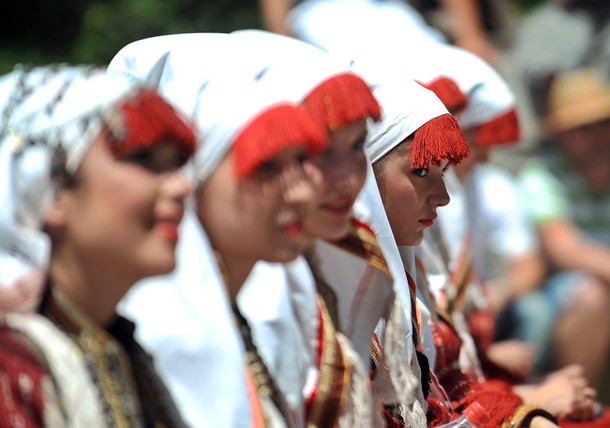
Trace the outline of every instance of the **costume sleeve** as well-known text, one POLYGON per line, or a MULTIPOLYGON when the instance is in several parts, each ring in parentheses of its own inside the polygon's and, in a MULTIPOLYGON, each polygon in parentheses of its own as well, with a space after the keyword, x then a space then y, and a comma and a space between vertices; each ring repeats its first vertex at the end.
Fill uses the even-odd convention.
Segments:
POLYGON ((525 165, 519 175, 520 195, 522 199, 522 204, 526 210, 528 218, 532 225, 536 227, 545 222, 567 216, 569 204, 560 184, 543 165, 539 162, 532 160, 525 165))

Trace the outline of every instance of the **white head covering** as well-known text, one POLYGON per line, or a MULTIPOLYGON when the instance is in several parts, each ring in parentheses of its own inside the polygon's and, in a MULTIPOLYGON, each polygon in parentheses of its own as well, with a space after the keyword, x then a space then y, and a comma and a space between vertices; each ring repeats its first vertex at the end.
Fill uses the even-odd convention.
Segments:
MULTIPOLYGON (((370 126, 366 147, 373 164, 388 153, 423 125, 434 118, 448 113, 446 108, 434 93, 424 88, 414 81, 407 79, 401 79, 390 77, 388 81, 380 84, 375 90, 375 94, 382 104, 384 114, 381 122, 370 126)), ((416 279, 415 261, 412 249, 408 248, 398 248, 390 227, 385 210, 382 204, 376 214, 373 224, 380 223, 379 227, 387 230, 383 233, 387 238, 382 243, 382 248, 393 256, 386 256, 397 271, 394 275, 399 278, 399 283, 395 285, 396 292, 403 300, 406 320, 411 320, 411 306, 405 305, 412 300, 405 300, 410 293, 404 272, 407 271, 412 278, 416 279)), ((426 320, 431 318, 430 312, 434 308, 427 308, 419 294, 418 301, 423 321, 420 342, 427 344, 433 343, 432 333, 426 320)), ((426 346, 428 359, 433 364, 435 358, 434 347, 426 346)), ((411 352, 414 353, 411 341, 411 352)))
POLYGON ((487 123, 497 117, 507 113, 515 108, 515 97, 506 82, 495 69, 483 60, 468 51, 447 45, 438 45, 438 56, 435 52, 431 57, 444 59, 443 64, 436 65, 437 73, 439 71, 455 80, 460 88, 468 96, 468 103, 466 107, 458 116, 458 122, 463 129, 473 128, 487 123), (453 67, 445 67, 451 63, 453 67))
POLYGON ((242 50, 246 52, 255 53, 258 60, 265 72, 260 77, 269 82, 280 93, 282 98, 299 103, 315 88, 323 81, 336 74, 350 71, 350 61, 345 57, 337 55, 332 55, 314 46, 287 36, 283 36, 260 30, 241 30, 232 32, 231 36, 242 50))
POLYGON ((49 261, 50 243, 48 236, 41 231, 44 215, 54 198, 57 182, 53 177, 54 169, 66 170, 69 174, 75 172, 91 144, 100 133, 103 127, 113 120, 113 106, 122 98, 127 96, 136 86, 123 76, 83 67, 40 67, 30 71, 18 70, 0 78, 0 159, 2 179, 0 185, 0 284, 10 284, 35 269, 45 270, 49 261))
POLYGON ((376 163, 380 159, 431 119, 449 113, 441 101, 430 91, 408 78, 401 79, 388 77, 388 80, 375 86, 375 95, 382 105, 383 113, 382 120, 377 123, 370 123, 369 128, 369 135, 366 142, 366 149, 372 164, 376 163))

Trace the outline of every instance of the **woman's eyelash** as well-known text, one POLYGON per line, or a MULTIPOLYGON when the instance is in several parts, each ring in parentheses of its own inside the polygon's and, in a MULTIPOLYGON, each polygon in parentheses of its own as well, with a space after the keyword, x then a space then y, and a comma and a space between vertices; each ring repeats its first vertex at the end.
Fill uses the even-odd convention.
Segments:
POLYGON ((416 169, 412 169, 412 173, 413 173, 419 177, 423 177, 427 176, 428 170, 427 168, 414 168, 416 169))
POLYGON ((354 150, 358 151, 363 149, 365 145, 365 138, 362 138, 354 143, 352 147, 354 150))

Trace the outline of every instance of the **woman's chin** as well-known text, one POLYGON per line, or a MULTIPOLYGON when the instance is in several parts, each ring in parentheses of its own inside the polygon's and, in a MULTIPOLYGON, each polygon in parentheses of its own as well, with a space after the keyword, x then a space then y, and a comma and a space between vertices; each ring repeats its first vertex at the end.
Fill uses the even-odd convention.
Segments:
POLYGON ((174 257, 170 257, 156 258, 153 262, 152 260, 148 262, 143 270, 143 274, 146 277, 165 275, 172 273, 176 267, 176 260, 175 255, 174 257))
POLYGON ((350 217, 345 217, 347 218, 339 220, 334 218, 333 221, 328 221, 322 224, 316 224, 306 225, 307 232, 319 239, 330 241, 337 241, 343 239, 349 233, 350 217))

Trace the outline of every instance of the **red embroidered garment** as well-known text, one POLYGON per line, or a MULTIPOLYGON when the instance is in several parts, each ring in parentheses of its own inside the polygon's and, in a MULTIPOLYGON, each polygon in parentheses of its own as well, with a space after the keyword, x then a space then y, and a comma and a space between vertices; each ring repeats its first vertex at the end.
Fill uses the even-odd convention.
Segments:
POLYGON ((153 425, 178 427, 184 425, 167 391, 154 371, 152 360, 133 339, 133 324, 119 316, 106 330, 96 326, 58 290, 50 288, 40 308, 44 314, 7 314, 0 326, 0 426, 52 426, 86 426, 90 427, 121 426, 135 427, 153 425))
POLYGON ((3 325, 0 329, 0 383, 2 387, 2 398, 0 402, 0 426, 22 426, 26 428, 44 426, 45 401, 43 395, 43 382, 51 382, 44 366, 32 349, 28 347, 21 335, 3 325))

